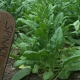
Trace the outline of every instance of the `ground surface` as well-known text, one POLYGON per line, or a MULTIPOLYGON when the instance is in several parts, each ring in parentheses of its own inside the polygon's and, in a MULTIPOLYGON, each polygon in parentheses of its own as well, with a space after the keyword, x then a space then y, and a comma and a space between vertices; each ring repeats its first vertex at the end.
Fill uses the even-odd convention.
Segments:
POLYGON ((9 58, 7 64, 3 78, 3 80, 11 80, 12 76, 18 71, 14 69, 13 66, 14 60, 9 58))
MULTIPOLYGON (((5 71, 4 75, 3 80, 11 80, 12 76, 18 71, 14 69, 13 66, 14 60, 9 58, 8 61, 5 71)), ((68 77, 70 78, 66 80, 80 80, 80 71, 72 73, 70 77, 68 77)), ((42 80, 40 77, 39 78, 37 74, 30 74, 30 75, 22 79, 23 80, 42 80)))

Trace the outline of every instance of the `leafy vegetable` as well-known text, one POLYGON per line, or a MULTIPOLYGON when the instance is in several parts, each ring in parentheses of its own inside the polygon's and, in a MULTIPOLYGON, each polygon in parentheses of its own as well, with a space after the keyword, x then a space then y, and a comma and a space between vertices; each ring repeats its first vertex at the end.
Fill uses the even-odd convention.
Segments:
POLYGON ((22 69, 13 76, 12 80, 19 80, 25 76, 30 74, 30 72, 39 74, 38 71, 39 69, 43 70, 43 74, 41 75, 43 78, 43 80, 52 80, 54 77, 54 80, 55 80, 58 78, 63 79, 67 79, 72 72, 73 71, 75 71, 80 70, 79 62, 80 54, 80 32, 80 1, 78 0, 6 0, 0 0, 0 10, 5 10, 11 13, 14 17, 16 24, 16 28, 15 33, 14 42, 10 56, 14 58, 16 60, 14 64, 14 65, 16 68, 20 68, 22 69), (18 49, 15 48, 18 47, 18 49), (15 76, 17 75, 18 77, 15 76))

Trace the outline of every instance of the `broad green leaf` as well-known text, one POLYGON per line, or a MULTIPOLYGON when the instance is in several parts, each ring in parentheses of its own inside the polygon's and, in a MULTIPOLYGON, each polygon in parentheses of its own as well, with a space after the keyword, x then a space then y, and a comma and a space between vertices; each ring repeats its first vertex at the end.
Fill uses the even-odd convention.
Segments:
POLYGON ((29 75, 31 71, 31 69, 30 68, 26 69, 26 68, 19 71, 13 76, 11 80, 20 80, 27 75, 29 75))
POLYGON ((17 38, 15 42, 15 43, 18 47, 19 43, 21 43, 23 40, 21 38, 17 38))
POLYGON ((36 36, 39 43, 39 45, 41 49, 45 47, 46 46, 47 36, 46 30, 42 28, 38 28, 37 30, 36 28, 35 35, 36 36))
POLYGON ((52 79, 54 76, 53 72, 51 71, 47 72, 44 72, 43 76, 43 80, 50 80, 48 79, 52 80, 52 79))
POLYGON ((75 39, 71 37, 69 37, 67 38, 71 41, 69 42, 75 43, 79 45, 80 45, 80 39, 75 39))
POLYGON ((76 31, 79 30, 80 26, 80 23, 78 19, 77 21, 73 23, 74 26, 76 31))
POLYGON ((61 12, 56 16, 55 21, 56 24, 61 23, 62 23, 62 22, 64 18, 64 14, 65 13, 61 12))
POLYGON ((23 55, 24 56, 29 60, 40 60, 40 56, 38 52, 32 51, 25 51, 23 55))
POLYGON ((51 38, 51 45, 54 47, 52 48, 60 46, 62 44, 63 38, 63 33, 61 27, 57 28, 57 29, 51 38))
POLYGON ((47 32, 43 31, 46 29, 42 28, 39 28, 35 30, 35 36, 37 37, 41 37, 42 39, 46 39, 46 34, 45 33, 47 32))
POLYGON ((39 52, 31 51, 25 51, 23 55, 24 56, 29 60, 39 60, 43 57, 46 58, 50 57, 50 56, 49 52, 43 49, 44 50, 39 50, 39 52), (35 55, 35 56, 34 57, 34 55, 35 55))
POLYGON ((31 10, 31 8, 30 4, 36 4, 36 0, 26 0, 22 2, 23 6, 28 10, 25 11, 31 10))
POLYGON ((21 43, 19 44, 20 52, 19 50, 20 54, 21 56, 27 48, 25 47, 28 46, 26 43, 21 43))
POLYGON ((19 58, 22 60, 26 60, 26 57, 22 56, 19 58))
POLYGON ((67 79, 70 75, 72 72, 73 71, 79 71, 80 69, 80 62, 78 60, 77 62, 73 62, 64 66, 64 67, 60 73, 59 78, 62 79, 67 79))
POLYGON ((48 23, 49 25, 53 24, 53 22, 54 14, 52 14, 49 19, 48 23))
POLYGON ((19 33, 19 34, 21 38, 22 39, 26 39, 26 35, 22 33, 19 33))
POLYGON ((77 0, 77 4, 80 4, 80 0, 77 0))
POLYGON ((23 53, 25 54, 30 54, 35 53, 36 54, 38 53, 34 51, 30 51, 28 50, 23 53))
POLYGON ((48 8, 49 12, 49 15, 53 14, 54 10, 57 6, 58 5, 54 5, 54 6, 51 4, 50 3, 48 8))
POLYGON ((14 63, 14 67, 18 67, 23 64, 27 63, 26 62, 25 60, 18 60, 14 63))
POLYGON ((34 21, 40 21, 40 17, 39 16, 35 16, 34 19, 34 21))
POLYGON ((6 5, 5 7, 6 2, 5 1, 1 1, 0 4, 0 10, 6 10, 6 5))
POLYGON ((20 7, 16 9, 16 13, 19 13, 21 11, 22 7, 21 5, 20 7))
POLYGON ((32 20, 35 16, 35 15, 29 14, 29 16, 32 20))
POLYGON ((39 67, 39 65, 35 64, 32 70, 32 73, 38 73, 39 67))
MULTIPOLYGON (((69 62, 73 62, 79 59, 80 57, 80 55, 76 55, 72 56, 68 58, 63 61, 63 65, 65 65, 69 63, 69 62)), ((76 54, 76 53, 75 52, 75 54, 76 54)))
POLYGON ((39 26, 38 25, 36 22, 30 20, 22 19, 24 18, 19 18, 18 17, 17 22, 21 22, 29 26, 30 28, 35 29, 39 26))
POLYGON ((21 58, 12 53, 11 52, 9 56, 12 58, 14 58, 14 60, 19 60, 21 58))
POLYGON ((68 66, 65 66, 61 71, 58 76, 61 80, 66 79, 70 76, 71 72, 71 71, 68 70, 68 66))
POLYGON ((41 49, 43 50, 39 50, 39 54, 41 57, 42 59, 42 57, 46 58, 50 58, 50 51, 49 51, 45 49, 41 49))
POLYGON ((69 65, 68 71, 80 71, 80 62, 78 61, 74 62, 69 65))
POLYGON ((76 49, 71 52, 72 57, 73 56, 80 55, 80 51, 79 47, 77 48, 76 46, 76 49))
POLYGON ((26 60, 26 61, 25 65, 30 66, 32 66, 33 67, 36 62, 35 60, 26 60))

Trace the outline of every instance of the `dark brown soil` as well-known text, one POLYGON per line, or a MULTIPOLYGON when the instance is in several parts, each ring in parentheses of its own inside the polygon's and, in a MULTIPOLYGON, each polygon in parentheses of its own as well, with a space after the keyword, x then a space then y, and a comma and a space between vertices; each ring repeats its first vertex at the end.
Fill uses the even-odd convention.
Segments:
POLYGON ((3 78, 3 80, 11 80, 12 76, 18 71, 14 69, 16 68, 13 67, 14 60, 10 58, 9 57, 7 64, 3 78))
POLYGON ((76 71, 72 73, 68 80, 80 80, 80 71, 76 71))
POLYGON ((43 79, 36 74, 30 74, 30 75, 23 78, 22 80, 41 80, 43 79))
MULTIPOLYGON (((13 66, 14 60, 10 58, 9 57, 8 61, 5 71, 3 78, 3 80, 11 80, 11 79, 13 76, 18 70, 16 70, 13 66)), ((80 80, 80 71, 75 71, 77 72, 73 72, 69 78, 66 80, 80 80)), ((29 74, 31 75, 27 76, 21 80, 43 80, 36 74, 29 74)))

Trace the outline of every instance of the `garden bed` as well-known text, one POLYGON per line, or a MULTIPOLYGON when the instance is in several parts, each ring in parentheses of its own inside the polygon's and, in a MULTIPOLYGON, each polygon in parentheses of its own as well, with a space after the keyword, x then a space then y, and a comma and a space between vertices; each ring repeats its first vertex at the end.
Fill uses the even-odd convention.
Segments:
MULTIPOLYGON (((4 75, 3 80, 11 80, 11 79, 13 76, 18 70, 14 69, 13 64, 14 64, 14 60, 10 58, 9 57, 7 64, 4 75)), ((80 80, 80 71, 75 71, 77 72, 73 72, 69 78, 66 80, 80 80)), ((37 74, 29 74, 31 75, 27 76, 21 80, 42 80, 40 77, 39 78, 37 74)))
POLYGON ((18 71, 14 68, 13 67, 14 60, 10 58, 9 57, 7 64, 3 78, 3 80, 11 80, 12 76, 18 71))
POLYGON ((15 20, 16 24, 16 28, 14 38, 14 43, 11 49, 14 51, 11 51, 10 55, 13 59, 9 59, 8 62, 5 72, 4 76, 4 80, 11 80, 11 79, 14 74, 13 80, 18 80, 23 78, 23 80, 41 80, 41 79, 37 74, 40 69, 44 71, 45 72, 41 75, 44 80, 55 80, 57 79, 52 79, 54 76, 54 78, 58 78, 58 76, 61 80, 65 79, 70 80, 80 80, 80 38, 80 12, 79 14, 80 8, 80 1, 78 0, 36 0, 13 0, 8 1, 4 0, 4 1, 2 0, 1 3, 1 8, 5 9, 8 12, 12 14, 15 20), (17 70, 15 68, 19 68, 21 69, 18 73, 17 70), (17 77, 14 75, 17 71, 17 77), (37 73, 35 74, 31 74, 31 72, 33 73, 37 73), (77 72, 72 72, 73 71, 79 71, 77 72), (14 68, 13 66, 13 62, 14 64, 14 68), (70 76, 71 71, 72 73, 70 76), (27 76, 24 78, 22 77, 27 76), (15 59, 15 64, 14 61, 15 59), (16 51, 15 49, 16 47, 16 51))

